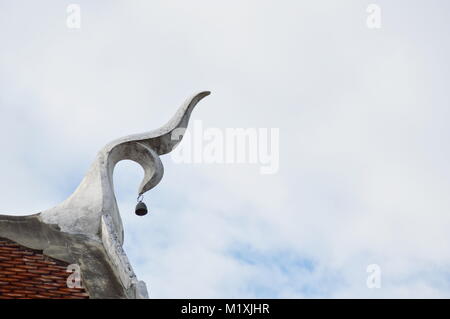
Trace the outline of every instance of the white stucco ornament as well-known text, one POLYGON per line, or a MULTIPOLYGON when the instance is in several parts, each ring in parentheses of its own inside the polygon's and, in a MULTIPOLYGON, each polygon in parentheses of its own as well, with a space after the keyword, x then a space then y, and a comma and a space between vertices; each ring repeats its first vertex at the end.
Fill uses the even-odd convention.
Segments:
POLYGON ((146 133, 127 136, 116 140, 108 144, 98 153, 97 157, 79 186, 69 198, 55 207, 41 213, 39 217, 42 222, 58 226, 62 232, 85 235, 102 243, 115 267, 120 272, 119 276, 126 289, 131 285, 142 288, 143 283, 137 281, 122 247, 123 243, 123 227, 114 192, 113 179, 114 168, 120 160, 131 160, 140 164, 144 170, 144 178, 139 188, 138 194, 141 195, 153 188, 159 183, 163 175, 163 166, 159 156, 168 153, 174 149, 182 139, 184 131, 187 127, 191 112, 199 101, 211 93, 206 91, 197 94, 187 100, 179 109, 174 116, 167 124, 156 130, 146 133))

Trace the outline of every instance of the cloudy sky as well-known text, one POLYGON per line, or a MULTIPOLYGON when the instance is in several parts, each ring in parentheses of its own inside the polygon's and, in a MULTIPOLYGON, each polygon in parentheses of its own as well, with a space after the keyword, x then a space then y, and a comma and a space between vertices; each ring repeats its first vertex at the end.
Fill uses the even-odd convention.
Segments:
POLYGON ((368 29, 366 8, 372 1, 359 0, 281 1, 268 0, 224 1, 199 0, 145 1, 77 1, 81 9, 81 29, 66 27, 68 1, 40 1, 0 0, 0 130, 2 153, 0 160, 0 214, 18 215, 36 213, 54 206, 72 194, 102 146, 118 137, 155 129, 166 123, 187 97, 203 89, 213 92, 194 109, 191 121, 200 121, 204 128, 279 128, 279 170, 274 174, 262 175, 258 163, 238 164, 178 163, 168 154, 162 157, 166 173, 161 183, 144 197, 152 213, 142 218, 133 214, 137 190, 143 175, 139 164, 121 161, 115 171, 116 194, 125 228, 125 248, 139 278, 146 281, 152 298, 225 298, 450 297, 450 153, 448 148, 450 111, 450 40, 450 4, 446 1, 374 1, 381 9, 381 29, 368 29), (381 288, 367 288, 367 266, 377 264, 381 271, 381 288))

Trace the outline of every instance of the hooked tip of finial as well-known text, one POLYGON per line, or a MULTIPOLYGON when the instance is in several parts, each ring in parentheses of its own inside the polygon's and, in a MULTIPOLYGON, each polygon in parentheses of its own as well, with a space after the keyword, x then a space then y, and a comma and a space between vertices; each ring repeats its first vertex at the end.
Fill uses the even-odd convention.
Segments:
POLYGON ((196 96, 197 98, 201 99, 211 94, 211 91, 203 91, 199 92, 196 96))

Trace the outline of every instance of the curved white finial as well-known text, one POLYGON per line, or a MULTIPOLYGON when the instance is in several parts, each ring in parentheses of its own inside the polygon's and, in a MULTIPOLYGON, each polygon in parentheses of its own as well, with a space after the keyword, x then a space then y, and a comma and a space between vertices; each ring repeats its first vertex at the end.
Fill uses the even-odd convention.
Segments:
POLYGON ((41 213, 40 217, 45 223, 58 225, 63 232, 83 234, 92 237, 100 238, 101 232, 101 220, 103 215, 109 215, 111 219, 121 245, 123 242, 123 228, 114 193, 113 180, 113 173, 115 165, 122 160, 133 160, 142 166, 145 174, 138 193, 143 194, 158 184, 163 175, 163 166, 159 156, 168 153, 175 148, 182 138, 182 134, 176 134, 172 138, 172 133, 178 129, 186 129, 192 111, 196 104, 210 93, 206 91, 197 94, 187 100, 185 104, 181 106, 173 118, 164 126, 156 130, 147 133, 132 135, 111 142, 99 152, 95 161, 77 189, 69 198, 57 206, 41 213))

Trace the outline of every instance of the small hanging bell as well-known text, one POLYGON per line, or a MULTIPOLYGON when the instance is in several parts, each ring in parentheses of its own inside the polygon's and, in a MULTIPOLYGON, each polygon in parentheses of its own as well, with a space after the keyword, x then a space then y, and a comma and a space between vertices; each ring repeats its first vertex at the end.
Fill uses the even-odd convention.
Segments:
POLYGON ((140 201, 138 198, 138 202, 136 206, 135 213, 135 214, 139 216, 143 216, 147 214, 148 212, 148 210, 146 205, 143 201, 142 203, 142 198, 140 201))

